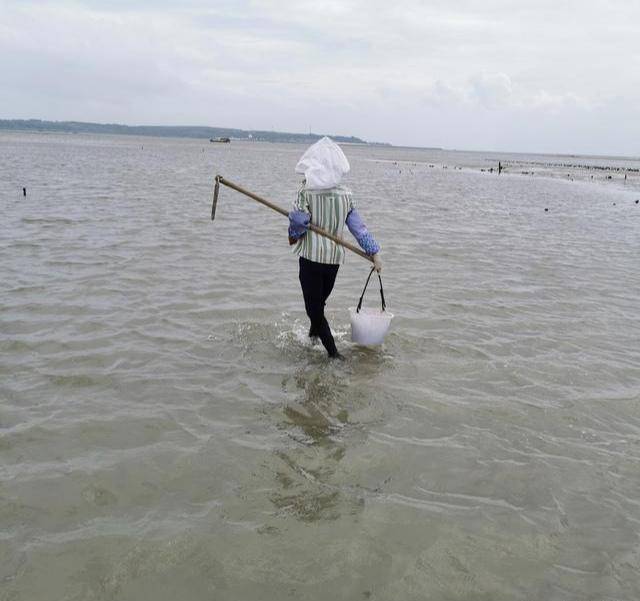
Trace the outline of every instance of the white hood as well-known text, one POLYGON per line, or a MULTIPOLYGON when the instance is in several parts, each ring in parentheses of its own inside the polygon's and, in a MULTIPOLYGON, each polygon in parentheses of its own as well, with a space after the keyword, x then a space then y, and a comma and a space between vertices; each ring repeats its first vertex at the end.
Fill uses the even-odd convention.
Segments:
POLYGON ((339 146, 328 137, 324 137, 307 149, 297 164, 295 169, 296 173, 304 174, 306 179, 306 189, 327 189, 335 187, 340 183, 343 176, 351 170, 348 160, 339 146))

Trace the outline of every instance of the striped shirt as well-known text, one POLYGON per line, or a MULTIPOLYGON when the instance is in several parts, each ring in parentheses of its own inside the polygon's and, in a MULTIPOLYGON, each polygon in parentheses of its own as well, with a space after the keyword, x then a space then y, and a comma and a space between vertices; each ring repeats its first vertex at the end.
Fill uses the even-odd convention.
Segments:
MULTIPOLYGON (((348 188, 341 186, 329 189, 317 190, 308 190, 303 187, 299 190, 297 199, 294 203, 294 210, 310 213, 312 224, 323 229, 337 237, 342 238, 345 222, 349 213, 354 207, 351 192, 348 188)), ((327 238, 309 230, 306 234, 297 240, 293 249, 295 253, 311 261, 327 264, 340 264, 344 262, 345 252, 344 248, 327 238)))

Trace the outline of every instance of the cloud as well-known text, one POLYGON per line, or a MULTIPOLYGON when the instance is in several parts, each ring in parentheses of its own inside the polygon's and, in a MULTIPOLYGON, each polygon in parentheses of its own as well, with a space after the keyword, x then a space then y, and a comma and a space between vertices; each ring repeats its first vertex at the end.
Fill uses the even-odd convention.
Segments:
POLYGON ((538 109, 547 112, 558 113, 564 110, 591 110, 596 108, 597 106, 594 102, 590 102, 584 98, 571 93, 563 94, 551 94, 545 90, 541 90, 532 97, 530 106, 534 109, 538 109))
POLYGON ((481 105, 487 108, 494 108, 507 105, 510 101, 512 97, 512 85, 510 77, 504 73, 499 72, 497 73, 483 73, 480 75, 472 78, 470 83, 473 96, 478 100, 481 105))
POLYGON ((428 87, 424 95, 426 104, 435 107, 448 107, 461 105, 469 102, 469 93, 467 89, 446 81, 436 80, 433 84, 428 87))

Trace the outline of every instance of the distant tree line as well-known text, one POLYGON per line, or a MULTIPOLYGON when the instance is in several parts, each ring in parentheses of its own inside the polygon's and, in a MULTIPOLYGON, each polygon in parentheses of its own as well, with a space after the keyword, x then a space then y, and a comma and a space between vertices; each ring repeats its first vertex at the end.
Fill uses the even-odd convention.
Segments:
MULTIPOLYGON (((119 124, 105 124, 69 121, 47 121, 35 119, 27 120, 0 120, 0 129, 4 130, 27 131, 40 131, 74 133, 114 134, 149 136, 198 138, 205 139, 222 138, 227 137, 233 139, 275 142, 292 142, 307 143, 316 141, 324 135, 311 133, 307 134, 271 131, 249 130, 201 126, 130 126, 119 124)), ((365 140, 352 136, 344 136, 330 135, 336 142, 366 144, 365 140)))

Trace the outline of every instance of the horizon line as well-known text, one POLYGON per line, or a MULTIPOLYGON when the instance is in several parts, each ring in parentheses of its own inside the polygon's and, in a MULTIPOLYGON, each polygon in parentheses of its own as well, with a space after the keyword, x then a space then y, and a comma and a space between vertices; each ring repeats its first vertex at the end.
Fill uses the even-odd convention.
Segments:
MULTIPOLYGON (((389 142, 381 142, 369 141, 354 135, 334 134, 323 134, 311 132, 299 132, 268 129, 247 129, 235 127, 204 125, 169 125, 155 124, 151 125, 110 122, 82 121, 67 119, 59 120, 36 118, 0 118, 0 131, 31 131, 29 130, 14 130, 2 127, 2 122, 39 122, 43 123, 91 125, 104 126, 115 126, 129 128, 190 128, 195 129, 199 128, 219 130, 234 130, 239 132, 290 135, 304 137, 320 137, 327 136, 333 138, 353 138, 361 141, 351 143, 358 145, 379 146, 403 149, 432 150, 455 152, 483 152, 527 155, 545 155, 565 157, 615 158, 627 160, 640 160, 640 155, 610 154, 595 154, 580 152, 567 152, 520 150, 467 149, 463 148, 452 148, 433 146, 421 146, 398 144, 393 144, 389 142)), ((128 135, 111 132, 79 132, 103 135, 128 135)), ((163 136, 180 138, 185 136, 163 136)), ((279 143, 294 143, 283 141, 279 143)))

